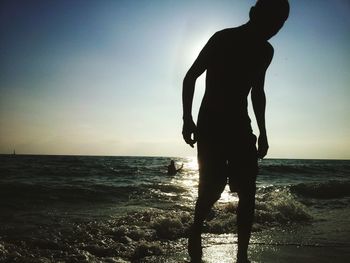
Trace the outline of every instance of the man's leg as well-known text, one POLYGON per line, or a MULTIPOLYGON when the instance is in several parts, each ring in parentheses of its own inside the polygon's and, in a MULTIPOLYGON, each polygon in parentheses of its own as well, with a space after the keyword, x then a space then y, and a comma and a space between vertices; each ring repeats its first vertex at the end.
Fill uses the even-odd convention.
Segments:
POLYGON ((237 224, 238 242, 237 263, 245 263, 249 262, 247 255, 247 253, 251 232, 254 217, 256 185, 256 178, 258 173, 257 150, 255 145, 256 143, 256 136, 252 134, 246 137, 244 135, 239 141, 235 155, 229 162, 229 166, 230 176, 229 174, 230 187, 236 187, 239 199, 237 211, 237 224), (230 183, 232 178, 232 184, 230 183))
POLYGON ((215 145, 209 141, 203 140, 198 140, 197 144, 198 152, 199 177, 198 196, 195 207, 194 217, 194 221, 189 233, 188 250, 192 262, 201 262, 202 251, 201 242, 201 236, 203 223, 215 202, 220 198, 221 194, 224 189, 227 182, 226 172, 227 170, 227 165, 226 160, 221 157, 219 149, 215 145))
POLYGON ((251 186, 249 190, 244 189, 244 190, 238 192, 239 200, 237 211, 237 223, 238 241, 238 245, 237 262, 249 262, 248 259, 247 253, 251 232, 254 217, 255 203, 255 194, 256 188, 254 182, 254 186, 251 186))
POLYGON ((214 192, 209 193, 206 195, 200 195, 197 200, 195 208, 194 219, 193 228, 196 229, 201 230, 204 221, 208 215, 212 207, 215 203, 220 197, 223 189, 218 189, 212 191, 214 192))
POLYGON ((188 251, 191 258, 191 262, 201 262, 202 252, 201 241, 201 237, 202 229, 204 221, 208 215, 212 207, 215 203, 220 197, 222 192, 224 189, 226 182, 218 184, 218 181, 214 184, 203 187, 203 184, 199 186, 199 193, 195 208, 194 220, 193 224, 190 230, 188 244, 188 251))

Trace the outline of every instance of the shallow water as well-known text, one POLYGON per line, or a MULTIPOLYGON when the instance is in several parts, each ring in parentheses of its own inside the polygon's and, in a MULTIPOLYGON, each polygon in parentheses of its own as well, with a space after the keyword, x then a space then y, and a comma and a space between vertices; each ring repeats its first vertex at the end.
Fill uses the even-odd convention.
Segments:
MULTIPOLYGON (((187 230, 192 220, 193 207, 197 195, 198 169, 195 158, 174 158, 178 165, 184 164, 183 171, 175 176, 168 176, 165 169, 171 158, 159 157, 114 157, 1 155, 0 160, 0 262, 7 262, 151 262, 164 262, 180 260, 187 256, 185 252, 187 230)), ((256 215, 252 238, 252 253, 258 253, 263 246, 298 246, 336 248, 341 248, 344 253, 350 249, 350 161, 302 160, 290 160, 271 159, 260 162, 260 173, 257 183, 256 215)), ((229 192, 227 187, 219 201, 214 208, 204 227, 206 233, 204 239, 208 251, 214 246, 228 245, 235 242, 235 213, 238 199, 236 195, 229 192)), ((213 254, 208 252, 206 257, 210 261, 213 254)))

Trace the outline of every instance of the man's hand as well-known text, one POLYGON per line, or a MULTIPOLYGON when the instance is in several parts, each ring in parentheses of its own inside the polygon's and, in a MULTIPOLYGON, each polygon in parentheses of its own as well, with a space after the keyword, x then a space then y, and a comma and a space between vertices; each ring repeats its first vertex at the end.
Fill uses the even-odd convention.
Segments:
POLYGON ((266 134, 260 134, 259 138, 258 139, 258 152, 257 154, 259 159, 263 159, 266 155, 269 147, 266 134))
POLYGON ((194 146, 193 146, 196 142, 197 141, 196 136, 196 130, 197 128, 195 124, 192 119, 188 120, 184 120, 183 129, 182 131, 183 137, 186 143, 190 145, 193 149, 194 146), (192 136, 193 133, 193 138, 192 136))

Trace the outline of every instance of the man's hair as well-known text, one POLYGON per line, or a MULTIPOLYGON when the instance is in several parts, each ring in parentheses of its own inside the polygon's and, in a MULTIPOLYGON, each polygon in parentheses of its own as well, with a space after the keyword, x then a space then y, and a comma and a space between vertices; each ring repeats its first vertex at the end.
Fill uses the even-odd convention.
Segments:
POLYGON ((288 0, 257 0, 256 4, 255 5, 256 12, 260 12, 268 14, 275 16, 278 16, 282 21, 287 20, 289 13, 290 8, 289 5, 288 0))

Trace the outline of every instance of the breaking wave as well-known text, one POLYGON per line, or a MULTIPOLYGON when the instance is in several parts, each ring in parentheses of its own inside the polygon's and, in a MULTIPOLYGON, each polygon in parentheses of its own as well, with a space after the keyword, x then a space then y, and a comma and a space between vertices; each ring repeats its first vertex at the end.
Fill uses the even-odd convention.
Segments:
POLYGON ((316 183, 307 183, 309 184, 302 183, 295 185, 291 186, 291 191, 296 194, 304 197, 313 198, 324 199, 341 198, 350 196, 350 181, 336 181, 332 180, 332 181, 316 183))

